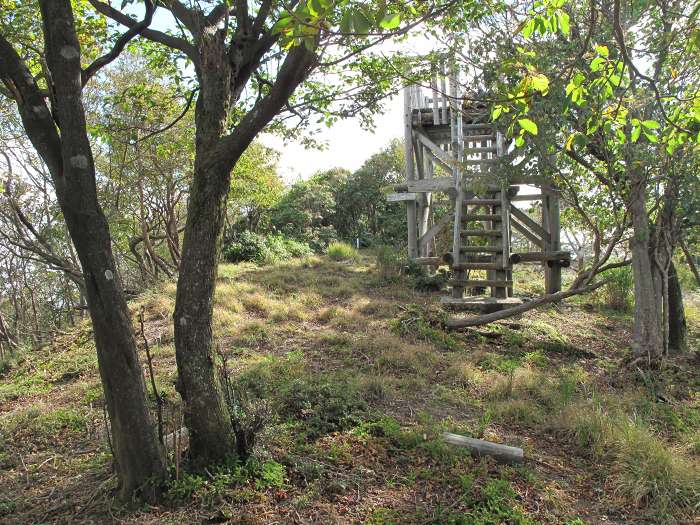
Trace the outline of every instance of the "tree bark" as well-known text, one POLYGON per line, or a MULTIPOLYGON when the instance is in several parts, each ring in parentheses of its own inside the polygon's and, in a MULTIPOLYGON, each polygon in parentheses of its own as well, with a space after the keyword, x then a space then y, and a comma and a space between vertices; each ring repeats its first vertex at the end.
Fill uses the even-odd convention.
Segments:
POLYGON ((669 342, 668 340, 669 352, 679 353, 685 351, 687 347, 686 343, 687 333, 687 325, 684 308, 682 290, 675 266, 672 261, 669 270, 668 275, 669 335, 669 342))
POLYGON ((661 311, 662 303, 661 284, 650 253, 650 239, 651 235, 649 217, 646 207, 646 182, 643 174, 636 170, 630 170, 630 183, 629 206, 633 230, 633 235, 630 242, 632 254, 632 265, 634 277, 635 293, 635 311, 633 333, 632 350, 636 357, 643 357, 647 359, 649 364, 656 363, 663 355, 662 335, 663 331, 661 311))
POLYGON ((213 299, 218 267, 220 236, 223 224, 232 168, 221 162, 212 163, 212 151, 224 134, 230 101, 231 70, 223 42, 224 34, 200 35, 200 61, 198 69, 200 89, 195 112, 196 135, 195 164, 189 197, 174 315, 174 329, 177 363, 179 375, 178 390, 185 404, 185 423, 190 432, 190 451, 195 462, 202 466, 221 462, 235 452, 235 438, 229 410, 225 402, 215 361, 212 320, 213 312, 213 299))
POLYGON ((193 178, 190 188, 187 218, 184 234, 174 316, 174 328, 177 364, 179 373, 178 390, 185 404, 185 420, 190 432, 190 448, 195 464, 204 465, 221 462, 235 452, 235 435, 228 407, 225 402, 215 361, 215 346, 212 326, 213 304, 220 250, 220 241, 225 219, 231 172, 239 158, 254 139, 287 102, 294 89, 305 79, 316 57, 302 46, 291 49, 270 91, 245 115, 232 133, 226 134, 230 105, 237 95, 230 90, 236 75, 236 68, 231 65, 221 32, 206 32, 198 36, 199 57, 197 71, 200 87, 196 108, 196 151, 193 178))
POLYGON ((0 76, 6 85, 11 85, 27 135, 50 170, 59 203, 83 270, 88 307, 92 321, 100 374, 111 424, 114 456, 120 483, 119 493, 123 500, 137 496, 151 497, 152 484, 165 476, 164 458, 145 400, 145 386, 130 318, 112 253, 109 227, 97 199, 94 164, 87 133, 82 97, 80 52, 70 0, 40 0, 44 32, 46 59, 52 78, 52 112, 47 106, 30 73, 10 44, 0 35, 0 76), (60 137, 53 120, 60 124, 60 137))

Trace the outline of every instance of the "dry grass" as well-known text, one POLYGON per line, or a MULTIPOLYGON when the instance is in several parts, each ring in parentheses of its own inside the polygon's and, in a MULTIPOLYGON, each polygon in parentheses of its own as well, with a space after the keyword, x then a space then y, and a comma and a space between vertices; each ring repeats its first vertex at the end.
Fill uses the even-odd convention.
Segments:
MULTIPOLYGON (((611 507, 630 523, 670 523, 688 520, 697 499, 700 441, 697 390, 700 378, 690 359, 675 362, 680 371, 657 377, 653 386, 675 400, 663 408, 639 380, 620 381, 617 365, 628 344, 629 319, 574 307, 528 313, 520 320, 447 335, 431 318, 436 297, 417 293, 400 280, 382 285, 373 260, 362 255, 354 265, 315 257, 263 267, 248 264, 220 266, 214 309, 214 330, 218 348, 228 356, 231 372, 252 396, 266 398, 277 415, 261 439, 257 457, 282 464, 286 479, 283 487, 267 488, 257 479, 236 485, 217 476, 194 478, 191 496, 162 507, 140 510, 111 508, 116 519, 129 523, 196 523, 218 516, 244 516, 248 523, 568 523, 579 517, 586 523, 608 522, 611 507), (444 429, 523 446, 529 459, 519 470, 475 460, 436 439, 444 429), (426 322, 409 325, 420 333, 402 334, 391 322, 408 311, 407 317, 426 315, 426 322), (497 507, 500 518, 487 514, 497 507)), ((101 410, 101 392, 89 329, 85 325, 47 349, 20 356, 0 380, 0 485, 7 489, 0 497, 0 522, 103 522, 111 519, 109 462, 101 410), (43 518, 54 497, 62 498, 50 517, 43 518)), ((166 420, 169 429, 179 423, 179 399, 174 389, 176 374, 171 322, 176 287, 169 282, 132 302, 134 316, 144 306, 159 390, 167 395, 166 420)), ((700 328, 700 310, 693 302, 687 306, 691 329, 700 328)), ((532 282, 538 270, 531 268, 515 278, 519 283, 532 282)), ((188 489, 183 479, 177 490, 188 489)))

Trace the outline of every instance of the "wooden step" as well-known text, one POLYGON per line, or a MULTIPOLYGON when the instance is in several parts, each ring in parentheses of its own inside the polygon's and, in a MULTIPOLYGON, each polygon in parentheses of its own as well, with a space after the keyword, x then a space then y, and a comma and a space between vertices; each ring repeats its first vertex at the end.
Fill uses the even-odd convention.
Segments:
POLYGON ((440 266, 444 263, 440 257, 418 257, 413 259, 413 262, 420 265, 435 266, 440 266))
POLYGON ((467 155, 475 153, 496 153, 497 149, 494 147, 484 147, 481 146, 477 147, 465 147, 464 150, 464 154, 467 155))
POLYGON ((465 123, 464 125, 463 123, 463 129, 470 130, 476 129, 491 130, 493 129, 493 124, 491 123, 468 123, 470 124, 465 123))
POLYGON ((460 249, 461 253, 503 253, 503 248, 499 246, 494 246, 488 245, 490 246, 465 246, 460 249))
POLYGON ((450 286, 468 287, 513 287, 513 281, 501 280, 477 279, 453 279, 447 282, 450 286))
POLYGON ((498 158, 488 158, 486 159, 466 159, 462 161, 463 164, 468 165, 494 164, 500 161, 499 160, 498 158))
POLYGON ((503 217, 499 214, 464 214, 462 218, 463 222, 468 221, 501 221, 503 217))
POLYGON ((466 262, 465 263, 461 263, 452 266, 452 269, 456 271, 477 270, 504 270, 505 268, 499 263, 473 262, 475 263, 466 262))
POLYGON ((522 304, 522 300, 518 298, 497 298, 484 296, 480 296, 460 298, 455 298, 444 295, 441 299, 441 304, 445 307, 456 310, 472 310, 484 312, 491 312, 498 311, 522 304))
POLYGON ((480 237, 478 236, 487 237, 502 237, 503 233, 501 230, 471 229, 466 229, 461 231, 462 236, 475 237, 480 237))
POLYGON ((492 140, 493 141, 497 140, 495 134, 485 134, 467 135, 465 134, 463 138, 465 142, 479 142, 492 140))
POLYGON ((464 205, 477 205, 481 206, 488 205, 488 206, 495 205, 501 205, 501 199, 481 199, 475 198, 473 199, 465 199, 463 202, 464 205))

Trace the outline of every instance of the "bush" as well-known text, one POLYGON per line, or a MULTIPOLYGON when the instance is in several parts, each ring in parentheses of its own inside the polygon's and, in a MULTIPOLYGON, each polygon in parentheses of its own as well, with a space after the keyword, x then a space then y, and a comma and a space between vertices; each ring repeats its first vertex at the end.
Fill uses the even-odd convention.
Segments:
POLYGON ((358 251, 349 244, 341 242, 333 242, 327 246, 327 254, 332 260, 339 261, 355 261, 359 256, 358 251))
POLYGON ((248 231, 243 231, 235 240, 224 247, 223 252, 223 257, 226 261, 235 263, 240 262, 255 262, 259 264, 268 264, 291 258, 308 256, 313 253, 310 247, 304 243, 279 235, 272 235, 264 236, 248 231))
POLYGON ((604 286, 602 290, 602 299, 603 305, 611 309, 622 312, 628 312, 632 309, 633 303, 634 278, 631 267, 623 267, 621 268, 616 268, 605 273, 604 277, 612 279, 612 281, 604 286))
POLYGON ((404 267, 406 264, 406 258, 397 250, 390 246, 380 246, 376 249, 377 267, 381 280, 387 282, 395 282, 400 277, 404 267))

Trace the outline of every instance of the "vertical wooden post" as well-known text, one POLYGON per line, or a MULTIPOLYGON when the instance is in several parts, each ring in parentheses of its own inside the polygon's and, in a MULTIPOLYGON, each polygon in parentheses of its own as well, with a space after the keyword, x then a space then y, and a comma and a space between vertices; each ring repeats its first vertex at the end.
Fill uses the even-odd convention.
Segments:
MULTIPOLYGON (((456 190, 456 195, 454 209, 455 213, 454 221, 452 251, 453 267, 459 265, 461 261, 461 252, 462 240, 461 236, 463 203, 464 199, 464 190, 462 181, 463 141, 463 120, 458 82, 458 68, 453 62, 450 77, 450 114, 452 154, 455 161, 453 172, 456 190)), ((456 298, 463 298, 464 286, 452 286, 452 296, 456 298)), ((458 270, 454 272, 455 280, 462 280, 466 277, 464 270, 458 270)))
MULTIPOLYGON (((548 252, 560 251, 561 247, 560 238, 561 230, 560 219, 560 205, 558 193, 553 189, 548 189, 545 199, 547 202, 547 213, 550 236, 550 242, 548 245, 548 252)), ((562 286, 561 267, 557 261, 547 261, 546 272, 550 277, 546 280, 546 292, 549 294, 560 292, 562 286)))
POLYGON ((433 69, 431 77, 432 104, 433 114, 433 125, 438 125, 441 123, 439 107, 439 96, 437 88, 437 73, 435 69, 433 69))
MULTIPOLYGON (((409 183, 415 181, 415 172, 413 146, 412 127, 412 108, 413 86, 406 86, 404 89, 404 134, 405 152, 406 174, 406 182, 409 183)), ((407 213, 407 228, 408 254, 410 259, 417 258, 417 228, 416 205, 415 201, 406 201, 407 213)))

